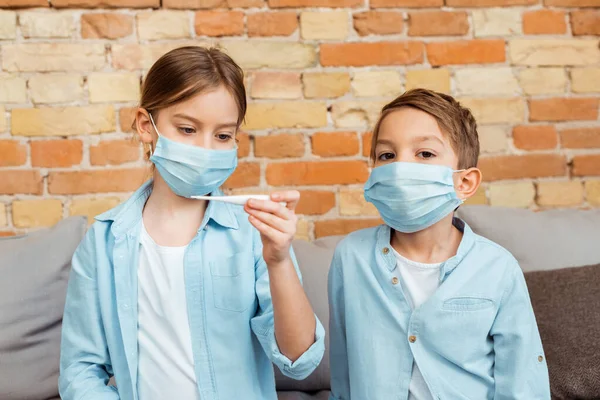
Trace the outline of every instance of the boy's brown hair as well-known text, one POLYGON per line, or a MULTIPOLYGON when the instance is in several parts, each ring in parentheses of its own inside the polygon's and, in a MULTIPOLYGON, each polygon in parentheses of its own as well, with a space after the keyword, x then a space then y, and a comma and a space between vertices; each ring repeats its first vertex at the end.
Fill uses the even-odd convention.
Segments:
POLYGON ((370 158, 374 161, 376 157, 375 150, 381 123, 388 114, 403 107, 411 107, 425 112, 434 117, 443 133, 447 135, 452 147, 458 158, 458 169, 465 169, 477 166, 479 152, 479 142, 476 121, 469 109, 463 107, 451 96, 421 88, 409 90, 382 108, 381 114, 373 132, 370 158))

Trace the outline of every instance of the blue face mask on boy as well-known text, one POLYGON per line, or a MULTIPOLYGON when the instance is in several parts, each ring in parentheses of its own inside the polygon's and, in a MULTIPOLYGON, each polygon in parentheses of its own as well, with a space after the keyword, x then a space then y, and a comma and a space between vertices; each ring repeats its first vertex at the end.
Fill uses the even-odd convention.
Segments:
POLYGON ((157 143, 150 159, 155 165, 161 176, 174 193, 183 197, 200 196, 209 194, 221 186, 231 175, 237 166, 237 148, 226 150, 214 150, 180 143, 167 139, 158 132, 151 113, 149 114, 152 124, 158 135, 157 143))
POLYGON ((403 162, 394 162, 373 169, 369 178, 364 187, 364 195, 366 200, 374 204, 386 224, 399 232, 410 233, 416 232, 427 228, 438 222, 464 202, 456 196, 452 174, 463 170, 455 171, 445 166, 427 164, 403 162))

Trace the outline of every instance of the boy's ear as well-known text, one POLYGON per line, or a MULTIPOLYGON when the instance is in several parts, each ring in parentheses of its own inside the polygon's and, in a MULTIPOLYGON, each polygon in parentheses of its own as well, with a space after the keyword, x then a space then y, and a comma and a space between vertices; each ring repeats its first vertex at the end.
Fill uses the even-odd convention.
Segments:
POLYGON ((149 144, 153 144, 153 133, 154 129, 151 123, 149 115, 147 111, 142 108, 138 108, 135 121, 136 129, 138 135, 142 143, 149 144))
POLYGON ((458 197, 463 200, 466 200, 472 196, 476 193, 482 181, 482 174, 479 169, 474 167, 459 173, 457 179, 458 179, 455 183, 455 187, 458 197))

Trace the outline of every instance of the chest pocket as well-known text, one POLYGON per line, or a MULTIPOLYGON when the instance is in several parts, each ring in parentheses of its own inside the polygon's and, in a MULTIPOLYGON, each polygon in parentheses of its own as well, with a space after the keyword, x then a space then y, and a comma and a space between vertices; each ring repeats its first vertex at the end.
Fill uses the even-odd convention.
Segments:
POLYGON ((219 309, 236 312, 242 312, 248 309, 253 303, 255 299, 255 276, 253 256, 251 252, 246 252, 242 253, 237 253, 231 256, 210 262, 211 274, 213 289, 214 306, 219 309))
POLYGON ((473 311, 484 310, 490 308, 494 306, 493 300, 485 298, 469 297, 458 297, 445 300, 441 308, 448 311, 473 311))

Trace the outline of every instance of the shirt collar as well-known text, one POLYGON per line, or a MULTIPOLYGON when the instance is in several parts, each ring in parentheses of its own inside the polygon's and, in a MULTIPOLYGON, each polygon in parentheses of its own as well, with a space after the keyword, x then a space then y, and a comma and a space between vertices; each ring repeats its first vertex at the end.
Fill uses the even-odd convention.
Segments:
MULTIPOLYGON (((469 226, 461 218, 453 217, 453 225, 464 234, 459 245, 456 255, 450 258, 442 264, 440 274, 443 281, 458 265, 470 251, 475 241, 475 235, 469 226)), ((377 247, 376 251, 383 260, 388 269, 392 272, 396 267, 396 259, 391 250, 391 229, 387 224, 380 227, 377 236, 377 247)))
MULTIPOLYGON (((143 208, 152 191, 152 180, 149 180, 136 190, 127 201, 112 209, 102 214, 98 215, 95 219, 99 221, 112 221, 111 230, 116 237, 129 232, 141 221, 143 208)), ((239 224, 231 205, 223 202, 209 201, 207 209, 201 227, 202 228, 211 221, 226 228, 233 229, 239 229, 239 224)), ((219 196, 223 194, 221 190, 217 189, 211 195, 219 196)))

